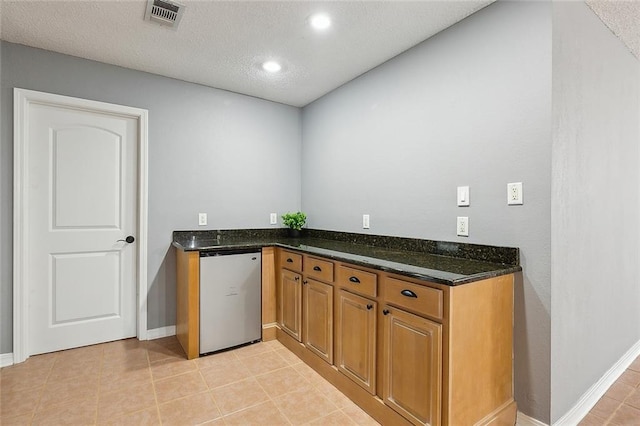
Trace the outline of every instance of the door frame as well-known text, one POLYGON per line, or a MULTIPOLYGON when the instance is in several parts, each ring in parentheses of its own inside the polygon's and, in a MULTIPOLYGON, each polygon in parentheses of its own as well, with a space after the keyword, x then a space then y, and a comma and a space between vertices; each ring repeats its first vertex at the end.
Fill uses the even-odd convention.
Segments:
POLYGON ((138 123, 138 156, 137 219, 138 223, 136 271, 137 291, 137 336, 139 340, 147 340, 147 291, 148 287, 147 274, 148 212, 148 110, 18 88, 14 88, 14 154, 13 241, 13 355, 14 363, 24 362, 29 356, 28 340, 29 308, 29 270, 27 265, 29 224, 26 218, 29 183, 28 178, 28 136, 29 104, 35 104, 62 107, 91 112, 104 113, 136 119, 138 123))

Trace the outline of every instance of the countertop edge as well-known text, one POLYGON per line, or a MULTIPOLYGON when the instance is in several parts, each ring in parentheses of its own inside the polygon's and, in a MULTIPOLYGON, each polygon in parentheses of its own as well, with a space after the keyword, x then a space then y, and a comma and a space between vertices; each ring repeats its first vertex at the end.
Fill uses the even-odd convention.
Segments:
POLYGON ((323 249, 322 253, 279 242, 247 242, 223 244, 212 246, 186 247, 173 240, 172 245, 176 248, 185 251, 218 251, 238 249, 246 249, 270 247, 279 247, 306 254, 319 256, 364 267, 417 279, 450 286, 455 286, 515 273, 522 271, 522 266, 504 265, 504 268, 470 275, 455 274, 444 271, 441 272, 460 276, 459 278, 449 279, 436 276, 427 269, 421 267, 369 257, 362 256, 331 250, 323 249))

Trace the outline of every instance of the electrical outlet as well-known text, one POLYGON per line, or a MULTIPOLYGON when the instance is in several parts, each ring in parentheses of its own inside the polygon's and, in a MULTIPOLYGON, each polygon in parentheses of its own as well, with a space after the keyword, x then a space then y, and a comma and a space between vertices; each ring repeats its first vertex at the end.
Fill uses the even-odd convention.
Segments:
POLYGON ((457 205, 460 206, 468 206, 470 205, 469 198, 469 186, 461 186, 457 187, 457 205))
POLYGON ((199 213, 198 218, 198 223, 200 226, 204 226, 207 225, 207 213, 199 213))
POLYGON ((277 224, 277 213, 271 213, 270 216, 270 224, 275 225, 273 224, 277 224))
POLYGON ((457 235, 460 236, 468 236, 469 234, 469 218, 467 217, 457 217, 457 235))
POLYGON ((368 214, 363 214, 363 220, 362 225, 363 229, 369 229, 370 227, 370 215, 368 214))
POLYGON ((507 205, 523 205, 523 189, 522 182, 517 182, 515 183, 507 183, 507 205))

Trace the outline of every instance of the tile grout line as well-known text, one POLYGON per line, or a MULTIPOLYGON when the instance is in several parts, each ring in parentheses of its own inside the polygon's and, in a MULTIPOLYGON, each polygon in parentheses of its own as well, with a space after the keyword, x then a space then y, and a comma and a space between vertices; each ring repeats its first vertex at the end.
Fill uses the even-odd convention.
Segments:
POLYGON ((159 406, 156 388, 155 381, 152 373, 151 366, 151 362, 149 354, 149 350, 145 341, 145 349, 147 361, 147 367, 151 382, 154 395, 155 405, 157 415, 160 426, 162 426, 162 419, 159 406))
MULTIPOLYGON (((197 372, 205 385, 206 385, 206 390, 175 398, 169 401, 164 402, 160 404, 157 398, 157 393, 155 387, 156 378, 155 379, 151 370, 151 366, 155 364, 159 364, 165 361, 170 361, 172 357, 168 357, 164 359, 159 359, 153 362, 151 362, 149 357, 149 368, 153 384, 157 410, 161 423, 162 421, 160 406, 175 401, 183 400, 195 395, 207 393, 220 413, 220 417, 208 420, 202 424, 214 421, 222 418, 222 413, 210 392, 210 389, 200 370, 199 364, 193 360, 187 360, 187 362, 192 361, 195 367, 192 371, 184 372, 157 379, 157 381, 161 381, 177 377, 185 374, 189 374, 197 372)), ((179 363, 185 360, 181 357, 179 363)))
MULTIPOLYGON (((604 420, 605 424, 609 424, 615 417, 617 412, 624 406, 635 408, 631 405, 625 403, 632 395, 640 390, 640 382, 634 386, 630 385, 633 389, 621 402, 607 395, 611 389, 611 387, 607 390, 603 396, 611 399, 617 402, 618 404, 611 414, 604 420)), ((626 368, 625 372, 632 372, 639 373, 631 368, 626 368)), ((590 409, 589 414, 595 417, 602 418, 591 411, 590 409)))
MULTIPOLYGON (((269 399, 274 405, 278 411, 287 421, 290 425, 294 425, 293 424, 292 420, 284 413, 280 407, 275 401, 273 397, 267 392, 256 378, 256 381, 266 394, 269 399)), ((274 353, 282 359, 284 360, 287 365, 286 367, 282 367, 281 369, 287 368, 292 368, 290 364, 281 356, 277 353, 276 349, 272 347, 274 345, 269 345, 274 353)), ((286 392, 279 396, 283 396, 293 392, 286 392)), ((305 378, 301 376, 303 380, 307 380, 305 378)), ((275 371, 280 370, 280 369, 276 369, 275 371)), ((254 376, 254 378, 256 377, 258 376, 254 376)), ((267 374, 269 373, 264 373, 267 374)))
MULTIPOLYGON (((314 421, 325 417, 333 413, 338 412, 342 412, 342 408, 337 406, 334 402, 328 399, 325 394, 318 389, 312 382, 303 376, 285 359, 281 355, 277 353, 277 349, 274 348, 273 351, 279 356, 287 363, 287 366, 279 369, 273 370, 271 372, 262 374, 264 375, 269 373, 287 368, 291 368, 299 374, 304 381, 311 386, 312 389, 316 391, 326 400, 336 408, 332 411, 315 419, 309 421, 314 421)), ((290 424, 293 424, 292 420, 287 417, 286 415, 275 402, 271 396, 267 392, 267 395, 272 401, 284 418, 288 420, 290 424)), ((298 358, 300 362, 293 365, 301 364, 305 364, 299 357, 289 350, 283 345, 284 349, 298 358)), ((294 390, 290 392, 286 392, 278 397, 280 397, 295 392, 294 390)), ((324 377, 320 376, 323 380, 325 382, 332 386, 334 385, 327 381, 324 377)), ((342 413, 346 416, 350 418, 346 413, 342 413)), ((259 382, 257 383, 261 386, 259 382)))
MULTIPOLYGON (((251 376, 256 380, 256 382, 266 394, 270 402, 272 402, 278 411, 282 416, 289 424, 289 425, 293 425, 292 421, 286 415, 281 409, 275 401, 273 397, 267 392, 257 379, 255 375, 251 376)), ((275 349, 272 349, 274 353, 279 356, 286 362, 280 355, 276 353, 275 349)), ((283 367, 282 369, 289 367, 291 366, 287 363, 287 367, 283 367)), ((277 371, 278 369, 274 370, 272 371, 277 371)), ((270 373, 266 373, 264 374, 268 374, 270 373)), ((282 395, 286 395, 286 392, 285 394, 282 395)))
POLYGON ((60 353, 56 353, 54 360, 48 370, 42 388, 41 392, 35 407, 32 411, 31 419, 30 420, 30 424, 33 424, 37 413, 41 407, 40 407, 44 393, 51 376, 54 367, 57 362, 59 357, 60 357, 60 353))
MULTIPOLYGON (((223 417, 222 411, 219 406, 217 402, 211 393, 211 388, 210 388, 201 371, 200 365, 196 362, 196 366, 199 374, 201 378, 207 387, 207 391, 206 391, 209 397, 218 411, 219 415, 221 416, 215 419, 211 419, 206 422, 202 423, 204 424, 211 421, 219 419, 223 419, 224 416, 223 417)), ((223 421, 225 424, 224 419, 223 421)))
POLYGON ((98 410, 100 402, 101 390, 101 384, 103 376, 103 371, 105 362, 105 358, 104 347, 102 349, 102 353, 97 383, 96 401, 95 405, 94 420, 94 425, 98 425, 98 410))
MULTIPOLYGON (((34 415, 32 422, 37 414, 42 411, 43 412, 71 404, 71 402, 67 401, 61 401, 46 407, 42 407, 42 399, 44 396, 44 388, 43 393, 39 399, 38 406, 34 415)), ((63 358, 62 354, 66 351, 64 350, 55 352, 55 359, 47 374, 45 381, 45 386, 49 385, 52 379, 52 375, 54 370, 58 364, 58 362, 62 362, 63 358)), ((72 376, 73 377, 60 378, 60 382, 70 382, 76 377, 72 376)), ((95 398, 93 402, 97 404, 97 400, 95 398)), ((94 419, 95 421, 95 414, 94 419)))
MULTIPOLYGON (((269 393, 264 388, 257 379, 257 377, 263 376, 292 366, 277 353, 276 349, 271 346, 273 345, 268 345, 269 350, 259 353, 241 358, 234 354, 237 360, 241 362, 243 366, 250 374, 250 376, 243 379, 226 384, 212 389, 210 387, 210 391, 219 387, 222 387, 243 381, 249 379, 253 379, 266 395, 268 399, 267 401, 263 401, 226 414, 222 414, 222 410, 220 410, 222 416, 221 419, 226 423, 225 418, 268 402, 272 402, 278 411, 290 426, 293 424, 289 418, 284 414, 269 393), (288 364, 284 367, 280 368, 264 373, 257 375, 251 372, 243 361, 245 359, 257 356, 263 355, 270 352, 275 353, 288 364)), ((291 392, 288 392, 282 395, 285 395, 291 392)), ((302 380, 306 380, 303 376, 302 380)), ((212 395, 213 400, 215 400, 212 395)))
MULTIPOLYGON (((252 358, 250 357, 259 356, 269 352, 274 352, 270 345, 267 347, 270 349, 260 353, 241 358, 235 354, 238 359, 242 364, 245 369, 250 373, 249 377, 233 383, 237 383, 243 380, 252 379, 256 382, 256 384, 260 387, 267 397, 269 401, 273 402, 276 407, 286 420, 291 424, 290 420, 282 413, 280 411, 279 407, 275 403, 270 396, 259 382, 256 375, 252 373, 243 361, 243 359, 252 358)), ((258 403, 230 413, 223 415, 223 421, 224 418, 241 412, 267 402, 268 401, 263 401, 258 403)), ((263 374, 268 374, 267 372, 263 374)))

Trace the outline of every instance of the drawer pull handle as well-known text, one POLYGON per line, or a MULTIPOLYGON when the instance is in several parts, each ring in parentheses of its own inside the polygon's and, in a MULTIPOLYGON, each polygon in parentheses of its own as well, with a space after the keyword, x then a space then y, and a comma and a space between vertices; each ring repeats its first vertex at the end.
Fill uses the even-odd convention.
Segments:
POLYGON ((384 308, 383 313, 385 316, 389 314, 390 312, 389 310, 385 309, 384 308))
POLYGON ((402 290, 401 293, 404 296, 413 298, 417 298, 417 295, 413 291, 404 289, 406 290, 402 290))
POLYGON ((366 305, 367 309, 367 310, 371 310, 373 307, 373 305, 372 304, 368 304, 366 305))
POLYGON ((293 260, 291 258, 287 258, 286 262, 289 263, 293 263, 293 260))
POLYGON ((318 266, 314 266, 313 269, 315 271, 321 271, 321 268, 318 266))
POLYGON ((353 276, 352 275, 349 279, 350 282, 355 283, 360 283, 360 281, 357 277, 353 276))

